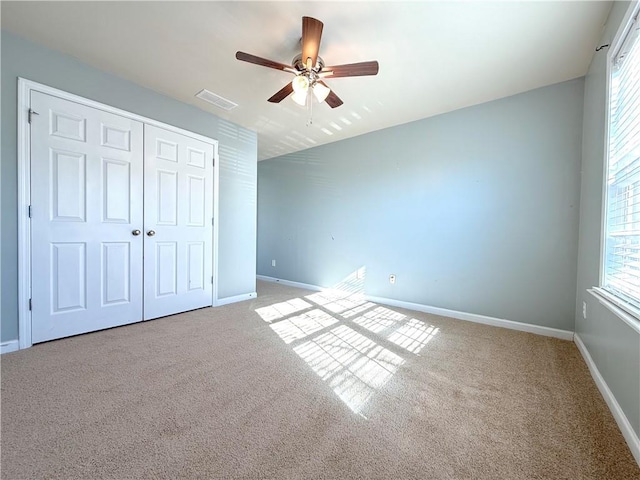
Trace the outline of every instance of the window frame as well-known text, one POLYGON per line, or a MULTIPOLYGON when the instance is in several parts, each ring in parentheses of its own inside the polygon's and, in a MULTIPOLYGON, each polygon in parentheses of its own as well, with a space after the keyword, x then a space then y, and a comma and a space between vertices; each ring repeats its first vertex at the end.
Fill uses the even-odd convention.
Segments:
POLYGON ((611 100, 612 92, 612 63, 615 55, 622 46, 637 16, 640 22, 640 0, 634 0, 629 6, 606 54, 605 77, 605 111, 603 164, 602 191, 600 245, 598 285, 588 290, 601 303, 629 325, 640 334, 640 308, 630 303, 623 297, 603 287, 605 278, 608 196, 608 187, 610 147, 611 100))

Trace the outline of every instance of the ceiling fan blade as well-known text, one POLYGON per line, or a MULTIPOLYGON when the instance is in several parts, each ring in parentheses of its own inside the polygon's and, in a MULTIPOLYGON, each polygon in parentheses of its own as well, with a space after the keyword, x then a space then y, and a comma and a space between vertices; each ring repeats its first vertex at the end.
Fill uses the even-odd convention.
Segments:
MULTIPOLYGON (((336 108, 342 105, 343 101, 335 94, 333 90, 331 90, 325 100, 326 103, 332 108, 336 108)), ((328 88, 330 88, 325 83, 320 81, 319 83, 323 85, 328 88)))
POLYGON ((363 76, 376 75, 379 70, 379 65, 377 61, 369 61, 357 63, 332 66, 325 67, 320 73, 321 78, 335 78, 342 77, 363 76))
POLYGON ((236 59, 250 63, 275 69, 295 73, 295 69, 288 65, 262 58, 251 54, 239 51, 236 54, 236 59))
POLYGON ((293 92, 293 87, 291 82, 284 87, 267 100, 272 103, 278 103, 285 99, 288 96, 293 92))
POLYGON ((316 65, 321 39, 323 27, 323 23, 315 18, 304 16, 306 17, 302 17, 302 60, 306 67, 307 64, 307 59, 311 57, 311 69, 316 65))

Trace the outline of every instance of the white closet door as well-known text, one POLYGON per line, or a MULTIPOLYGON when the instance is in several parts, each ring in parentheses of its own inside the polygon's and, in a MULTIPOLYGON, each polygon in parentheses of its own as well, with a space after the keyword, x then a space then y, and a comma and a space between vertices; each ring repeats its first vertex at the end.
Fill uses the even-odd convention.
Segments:
POLYGON ((32 108, 40 115, 33 115, 31 127, 31 202, 32 208, 31 231, 32 253, 32 339, 34 343, 134 322, 142 320, 142 252, 144 237, 134 232, 143 229, 142 203, 143 197, 143 128, 142 123, 34 91, 31 97, 32 108))
POLYGON ((145 124, 144 221, 145 225, 144 270, 144 316, 145 320, 212 305, 212 266, 213 164, 214 146, 190 137, 145 124))

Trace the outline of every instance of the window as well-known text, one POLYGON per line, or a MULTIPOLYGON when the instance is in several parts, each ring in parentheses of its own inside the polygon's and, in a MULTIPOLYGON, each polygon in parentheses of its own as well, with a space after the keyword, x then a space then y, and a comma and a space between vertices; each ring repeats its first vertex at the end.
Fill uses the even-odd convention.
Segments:
POLYGON ((606 199, 602 288, 629 306, 636 312, 640 312, 640 50, 638 14, 636 8, 636 16, 626 34, 610 56, 609 140, 607 173, 605 194, 606 199))

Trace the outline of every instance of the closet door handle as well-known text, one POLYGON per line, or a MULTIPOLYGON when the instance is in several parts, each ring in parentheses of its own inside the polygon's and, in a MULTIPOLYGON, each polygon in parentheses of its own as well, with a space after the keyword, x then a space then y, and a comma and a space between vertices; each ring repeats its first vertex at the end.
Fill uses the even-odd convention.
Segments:
POLYGON ((149 230, 147 233, 148 236, 151 237, 155 235, 157 233, 153 230, 149 230))
POLYGON ((141 234, 141 231, 138 229, 136 229, 132 231, 132 235, 135 236, 137 236, 141 234))

